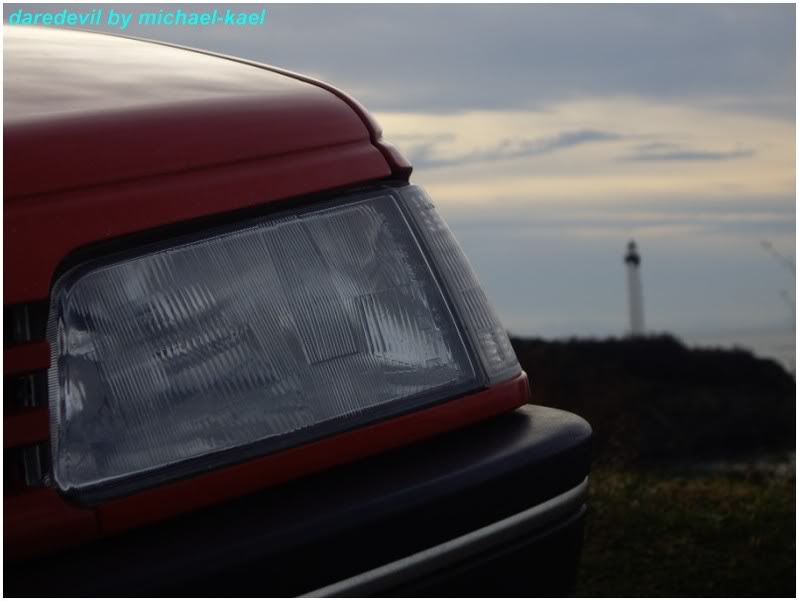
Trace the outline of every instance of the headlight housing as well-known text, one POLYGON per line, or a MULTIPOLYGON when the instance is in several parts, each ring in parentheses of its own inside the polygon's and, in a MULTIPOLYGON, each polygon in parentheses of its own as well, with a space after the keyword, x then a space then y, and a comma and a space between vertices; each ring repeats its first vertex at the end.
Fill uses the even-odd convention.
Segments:
POLYGON ((127 256, 115 256, 78 265, 59 278, 52 291, 48 333, 52 353, 49 380, 53 477, 63 492, 99 497, 127 492, 302 443, 451 398, 521 371, 506 336, 457 244, 420 189, 410 185, 399 192, 383 190, 156 245, 127 256))

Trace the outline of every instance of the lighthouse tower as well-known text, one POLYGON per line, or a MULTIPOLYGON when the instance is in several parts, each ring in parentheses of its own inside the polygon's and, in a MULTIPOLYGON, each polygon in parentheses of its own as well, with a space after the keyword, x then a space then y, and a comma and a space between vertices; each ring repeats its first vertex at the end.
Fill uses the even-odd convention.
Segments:
POLYGON ((627 277, 630 327, 629 334, 632 336, 642 336, 644 332, 643 298, 642 293, 642 287, 640 275, 640 267, 641 259, 635 241, 628 242, 627 252, 624 258, 624 262, 627 268, 627 277))

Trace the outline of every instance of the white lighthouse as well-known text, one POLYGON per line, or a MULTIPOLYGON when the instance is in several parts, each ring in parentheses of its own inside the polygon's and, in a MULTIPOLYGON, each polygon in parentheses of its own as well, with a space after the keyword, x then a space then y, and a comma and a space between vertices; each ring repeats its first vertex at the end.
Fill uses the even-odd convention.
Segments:
POLYGON ((640 273, 640 267, 641 259, 635 241, 628 242, 627 252, 624 258, 624 262, 627 268, 627 277, 630 327, 629 334, 632 336, 642 336, 644 333, 644 325, 643 302, 642 287, 640 273))

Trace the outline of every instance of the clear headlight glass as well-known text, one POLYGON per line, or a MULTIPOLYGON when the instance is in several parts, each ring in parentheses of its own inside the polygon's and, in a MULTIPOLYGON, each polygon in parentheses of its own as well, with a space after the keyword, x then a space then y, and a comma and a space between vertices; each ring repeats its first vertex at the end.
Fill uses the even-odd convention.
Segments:
POLYGON ((417 225, 428 248, 430 256, 441 274, 444 283, 453 300, 486 374, 488 384, 506 380, 520 373, 521 369, 507 333, 481 286, 474 271, 450 229, 438 213, 428 195, 419 186, 408 186, 401 189, 402 196, 408 202, 411 215, 417 225))
MULTIPOLYGON (((123 481, 134 487, 197 472, 295 444, 448 398, 482 385, 450 308, 427 260, 394 196, 387 193, 253 222, 243 227, 179 241, 130 256, 83 264, 64 274, 54 285, 48 333, 52 351, 49 385, 55 482, 62 491, 95 491, 123 481)), ((453 239, 419 200, 415 200, 428 242, 446 281, 456 286, 454 297, 491 381, 511 372, 515 361, 505 335, 453 239)))

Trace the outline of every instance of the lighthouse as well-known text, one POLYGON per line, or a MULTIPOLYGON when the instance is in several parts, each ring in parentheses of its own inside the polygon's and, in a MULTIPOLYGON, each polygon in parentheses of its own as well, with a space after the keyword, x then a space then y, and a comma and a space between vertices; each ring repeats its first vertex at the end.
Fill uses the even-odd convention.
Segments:
POLYGON ((641 259, 635 241, 631 240, 628 244, 624 260, 627 270, 627 276, 628 296, 630 325, 629 334, 632 336, 642 336, 644 332, 643 300, 641 279, 640 274, 640 267, 641 259))

